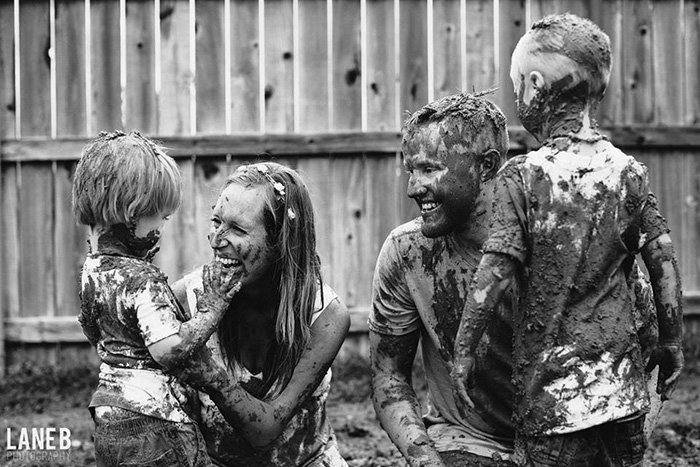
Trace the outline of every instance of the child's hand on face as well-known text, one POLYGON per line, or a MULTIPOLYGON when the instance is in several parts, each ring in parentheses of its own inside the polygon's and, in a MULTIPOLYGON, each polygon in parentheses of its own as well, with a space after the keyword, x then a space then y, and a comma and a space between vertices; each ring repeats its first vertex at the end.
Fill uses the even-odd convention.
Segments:
POLYGON ((208 264, 204 265, 202 273, 203 290, 195 288, 194 292, 197 298, 197 312, 208 312, 223 313, 228 307, 230 301, 233 297, 241 289, 241 277, 242 273, 239 269, 234 270, 225 267, 217 261, 213 261, 208 264))

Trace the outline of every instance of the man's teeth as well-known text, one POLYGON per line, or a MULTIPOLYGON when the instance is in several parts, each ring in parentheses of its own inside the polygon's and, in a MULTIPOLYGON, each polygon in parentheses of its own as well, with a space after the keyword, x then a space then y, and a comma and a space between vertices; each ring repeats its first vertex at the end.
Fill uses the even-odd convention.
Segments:
POLYGON ((216 257, 215 260, 221 263, 225 266, 232 266, 240 264, 240 262, 239 261, 227 258, 220 257, 216 257))
POLYGON ((426 212, 434 209, 438 207, 439 205, 438 203, 432 202, 428 202, 426 203, 422 203, 421 206, 421 210, 422 212, 426 212))

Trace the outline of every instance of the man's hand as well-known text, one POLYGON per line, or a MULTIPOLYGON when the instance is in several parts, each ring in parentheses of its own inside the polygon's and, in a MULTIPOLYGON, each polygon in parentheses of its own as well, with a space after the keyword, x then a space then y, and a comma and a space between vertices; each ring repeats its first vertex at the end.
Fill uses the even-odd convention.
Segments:
POLYGON ((230 301, 233 297, 241 288, 241 278, 242 272, 238 269, 232 270, 223 266, 217 261, 213 261, 203 266, 202 274, 203 290, 195 289, 194 292, 197 298, 197 312, 216 312, 223 313, 228 307, 230 301))
POLYGON ((657 346, 652 353, 645 371, 649 372, 659 365, 659 370, 657 384, 657 393, 661 395, 661 400, 668 400, 670 396, 676 388, 684 363, 684 358, 681 344, 667 344, 657 346))
POLYGON ((468 394, 469 381, 474 367, 474 358, 470 356, 466 356, 455 360, 451 370, 451 377, 453 384, 453 393, 457 403, 458 408, 466 406, 473 408, 475 407, 468 394))

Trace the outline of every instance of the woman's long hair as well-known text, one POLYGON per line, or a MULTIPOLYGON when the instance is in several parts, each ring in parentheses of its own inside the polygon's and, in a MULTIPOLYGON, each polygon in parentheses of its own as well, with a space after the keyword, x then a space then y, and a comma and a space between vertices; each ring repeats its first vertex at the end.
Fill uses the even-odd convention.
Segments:
MULTIPOLYGON (((271 274, 273 293, 280 298, 275 319, 275 346, 267 356, 263 369, 263 387, 255 394, 261 398, 274 387, 276 392, 286 386, 310 338, 316 293, 322 285, 320 260, 316 251, 316 237, 314 213, 309 191, 297 172, 277 163, 265 162, 240 166, 226 181, 221 191, 233 183, 247 188, 260 187, 266 195, 263 219, 270 246, 274 252, 271 274)), ((220 339, 222 350, 230 366, 240 363, 240 349, 237 341, 238 315, 235 310, 237 301, 235 296, 220 326, 220 339)))

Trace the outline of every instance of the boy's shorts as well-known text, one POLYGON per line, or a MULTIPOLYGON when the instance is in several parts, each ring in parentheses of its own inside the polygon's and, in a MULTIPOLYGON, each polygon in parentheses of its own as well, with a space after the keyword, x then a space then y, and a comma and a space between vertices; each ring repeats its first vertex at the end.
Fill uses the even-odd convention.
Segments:
POLYGON ((94 439, 96 463, 97 467, 127 467, 131 466, 148 467, 212 467, 203 437, 196 423, 184 423, 168 421, 144 415, 120 408, 112 408, 107 413, 100 411, 93 415, 96 425, 94 439))
POLYGON ((645 414, 637 417, 623 421, 614 421, 577 432, 559 435, 523 438, 518 444, 524 448, 529 467, 642 467, 647 443, 644 431, 645 414))

